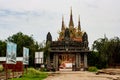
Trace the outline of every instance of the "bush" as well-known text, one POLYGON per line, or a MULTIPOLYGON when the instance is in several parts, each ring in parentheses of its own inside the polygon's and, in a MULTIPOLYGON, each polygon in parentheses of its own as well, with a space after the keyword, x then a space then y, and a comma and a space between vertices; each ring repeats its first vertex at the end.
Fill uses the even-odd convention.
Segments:
POLYGON ((36 75, 40 75, 42 73, 40 71, 33 68, 28 68, 28 72, 33 74, 36 75))
POLYGON ((93 67, 89 67, 88 70, 88 71, 93 72, 97 72, 98 69, 96 67, 92 66, 93 67))
POLYGON ((40 71, 45 72, 47 72, 47 69, 45 68, 41 68, 40 71))
POLYGON ((0 72, 4 71, 3 70, 3 66, 1 64, 0 66, 0 72))
POLYGON ((28 74, 24 74, 21 78, 14 78, 10 80, 42 80, 48 76, 48 74, 40 71, 33 68, 28 68, 27 73, 28 74))

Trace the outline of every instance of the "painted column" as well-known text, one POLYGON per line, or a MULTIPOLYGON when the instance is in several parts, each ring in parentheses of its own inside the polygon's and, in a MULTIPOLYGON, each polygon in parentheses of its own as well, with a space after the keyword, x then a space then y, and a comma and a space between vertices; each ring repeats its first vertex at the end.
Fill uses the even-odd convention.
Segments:
POLYGON ((89 67, 87 65, 87 53, 85 53, 84 56, 84 68, 85 68, 89 67))

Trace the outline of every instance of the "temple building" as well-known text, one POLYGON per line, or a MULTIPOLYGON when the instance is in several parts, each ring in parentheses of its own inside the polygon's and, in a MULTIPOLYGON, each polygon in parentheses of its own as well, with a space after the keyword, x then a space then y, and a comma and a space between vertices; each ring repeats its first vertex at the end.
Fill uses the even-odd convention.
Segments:
POLYGON ((58 37, 57 41, 53 41, 52 38, 52 36, 50 32, 48 32, 46 39, 46 45, 49 45, 49 53, 47 55, 47 68, 53 68, 58 71, 58 70, 63 69, 72 69, 73 71, 86 70, 88 68, 87 61, 87 54, 91 53, 90 52, 88 45, 88 37, 87 33, 82 31, 81 29, 80 20, 80 15, 78 19, 78 24, 76 28, 74 25, 73 17, 72 13, 72 9, 71 8, 70 15, 70 19, 68 27, 66 25, 65 27, 64 21, 64 17, 62 17, 62 22, 61 29, 59 33, 59 37, 58 37))

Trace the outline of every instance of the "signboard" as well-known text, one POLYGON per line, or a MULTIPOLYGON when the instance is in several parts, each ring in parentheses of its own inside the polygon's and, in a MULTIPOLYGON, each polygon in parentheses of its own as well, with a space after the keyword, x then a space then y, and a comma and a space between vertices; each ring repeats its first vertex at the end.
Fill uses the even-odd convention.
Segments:
POLYGON ((29 63, 29 49, 24 47, 23 48, 23 64, 24 64, 28 65, 29 63))
POLYGON ((35 63, 38 64, 42 64, 43 62, 43 52, 35 52, 35 63))
MULTIPOLYGON (((21 61, 22 62, 23 61, 23 57, 18 57, 17 56, 16 61, 21 61)), ((4 61, 5 62, 6 61, 6 57, 0 57, 0 62, 4 61)))
POLYGON ((7 48, 6 52, 7 50, 6 59, 6 63, 9 64, 16 64, 16 57, 17 45, 16 44, 11 42, 7 42, 7 48))

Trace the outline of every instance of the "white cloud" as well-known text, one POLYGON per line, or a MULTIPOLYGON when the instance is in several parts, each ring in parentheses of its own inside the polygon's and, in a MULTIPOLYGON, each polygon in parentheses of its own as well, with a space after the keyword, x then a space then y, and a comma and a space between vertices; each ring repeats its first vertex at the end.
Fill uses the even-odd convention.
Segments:
POLYGON ((120 32, 119 33, 120 25, 120 1, 118 0, 74 0, 71 1, 69 0, 27 0, 0 0, 0 39, 5 39, 9 36, 18 32, 21 31, 26 34, 30 35, 33 34, 33 37, 38 41, 42 41, 46 39, 46 35, 48 31, 51 32, 52 35, 54 40, 57 39, 58 35, 57 33, 58 31, 61 27, 61 21, 62 15, 64 15, 65 23, 68 26, 70 11, 70 10, 71 5, 73 9, 73 17, 75 25, 76 26, 77 26, 78 16, 80 14, 82 29, 88 33, 90 44, 91 45, 93 41, 99 38, 104 36, 104 34, 109 37, 119 36, 120 32))

